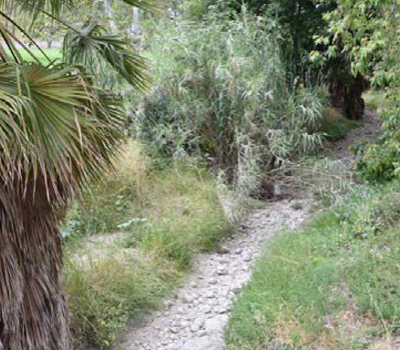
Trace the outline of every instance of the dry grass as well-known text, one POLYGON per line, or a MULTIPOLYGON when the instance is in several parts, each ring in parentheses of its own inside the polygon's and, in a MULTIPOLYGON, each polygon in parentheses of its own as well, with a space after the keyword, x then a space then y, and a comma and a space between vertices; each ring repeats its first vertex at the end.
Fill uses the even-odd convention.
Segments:
POLYGON ((139 145, 134 142, 129 142, 123 151, 123 156, 116 164, 117 172, 109 175, 103 185, 97 186, 87 193, 81 206, 75 205, 75 210, 69 213, 69 220, 75 225, 68 243, 68 262, 65 273, 72 317, 72 329, 78 349, 85 349, 90 345, 100 348, 105 348, 113 342, 121 329, 125 327, 129 319, 137 317, 152 308, 157 307, 161 297, 171 293, 179 283, 186 270, 190 267, 192 257, 198 252, 216 247, 220 239, 231 230, 219 202, 215 184, 208 172, 200 166, 172 163, 170 167, 163 170, 154 170, 150 166, 147 158, 141 154, 139 145))

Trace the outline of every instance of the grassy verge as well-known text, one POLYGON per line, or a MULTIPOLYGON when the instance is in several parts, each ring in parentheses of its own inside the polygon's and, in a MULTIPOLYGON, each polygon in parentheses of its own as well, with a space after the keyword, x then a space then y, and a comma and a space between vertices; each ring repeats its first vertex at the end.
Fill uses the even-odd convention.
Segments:
POLYGON ((368 108, 373 111, 380 115, 384 114, 385 111, 387 107, 387 104, 385 98, 385 91, 370 90, 365 93, 364 93, 363 97, 368 108))
POLYGON ((400 325, 400 300, 398 276, 400 263, 400 238, 399 209, 400 199, 395 185, 384 188, 361 187, 340 200, 333 208, 320 214, 298 233, 285 232, 275 239, 258 263, 253 277, 234 307, 227 332, 229 349, 239 350, 256 350, 267 349, 302 350, 311 349, 326 350, 397 349, 394 341, 400 325))
POLYGON ((179 283, 186 270, 190 266, 192 257, 196 253, 214 248, 220 239, 229 232, 230 228, 219 202, 214 183, 209 174, 202 167, 176 164, 162 170, 152 170, 147 165, 147 160, 141 155, 137 146, 133 143, 127 146, 124 159, 118 166, 118 172, 109 177, 105 184, 94 188, 86 195, 82 204, 76 204, 69 214, 63 232, 68 238, 65 277, 71 313, 72 330, 77 346, 83 349, 92 344, 102 349, 114 341, 120 330, 126 326, 128 320, 140 316, 149 309, 158 307, 161 297, 171 293, 179 283))
POLYGON ((327 107, 324 109, 322 125, 318 131, 326 135, 327 140, 332 142, 340 140, 344 137, 353 129, 360 126, 359 122, 345 118, 340 112, 340 111, 332 107, 327 107))

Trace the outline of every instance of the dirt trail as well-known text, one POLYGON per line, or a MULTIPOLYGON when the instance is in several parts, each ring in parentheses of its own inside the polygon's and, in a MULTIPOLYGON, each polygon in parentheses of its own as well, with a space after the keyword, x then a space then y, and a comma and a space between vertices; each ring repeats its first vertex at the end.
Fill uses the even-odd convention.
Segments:
POLYGON ((326 148, 324 152, 326 156, 336 160, 340 160, 350 168, 355 157, 354 153, 350 150, 350 146, 355 145, 360 141, 367 142, 371 142, 377 139, 381 132, 381 121, 376 113, 367 110, 364 115, 363 119, 361 120, 362 124, 360 127, 354 129, 350 132, 341 140, 333 144, 330 144, 328 148, 326 148))
MULTIPOLYGON (((165 308, 161 311, 154 312, 147 316, 141 324, 134 327, 128 331, 119 343, 115 345, 114 350, 225 350, 224 335, 224 329, 229 319, 229 314, 233 302, 242 288, 250 278, 253 264, 263 250, 266 242, 271 239, 276 232, 284 228, 295 229, 308 218, 312 200, 304 199, 300 200, 285 200, 271 204, 265 209, 257 210, 248 216, 233 235, 223 242, 223 249, 217 252, 200 255, 195 259, 191 275, 175 297, 164 301, 165 308)), ((367 112, 364 118, 362 126, 352 131, 342 140, 330 146, 325 152, 328 157, 341 160, 350 168, 354 159, 353 154, 347 149, 350 145, 361 140, 371 140, 375 138, 380 129, 378 118, 372 112, 367 112)))
POLYGON ((223 333, 233 301, 243 286, 250 278, 252 265, 262 251, 264 243, 270 239, 275 232, 285 227, 294 229, 307 218, 311 201, 301 200, 292 201, 284 200, 275 203, 266 208, 253 212, 240 226, 235 233, 224 242, 219 252, 203 254, 195 259, 191 275, 185 284, 174 298, 165 301, 165 309, 151 314, 146 318, 142 324, 130 330, 123 338, 121 342, 114 349, 133 350, 221 350, 225 349, 223 333))

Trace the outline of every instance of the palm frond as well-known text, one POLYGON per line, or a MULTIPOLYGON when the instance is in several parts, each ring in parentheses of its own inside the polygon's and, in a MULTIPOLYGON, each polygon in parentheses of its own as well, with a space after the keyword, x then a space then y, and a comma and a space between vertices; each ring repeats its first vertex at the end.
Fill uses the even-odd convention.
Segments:
POLYGON ((0 0, 0 8, 3 9, 9 9, 7 10, 18 8, 24 11, 26 11, 36 16, 43 11, 48 11, 54 15, 60 15, 61 11, 66 8, 72 8, 74 4, 74 0, 0 0))
POLYGON ((141 89, 145 89, 151 80, 146 71, 146 65, 144 59, 134 51, 134 49, 130 42, 117 35, 105 33, 104 27, 92 22, 83 27, 80 32, 70 32, 65 38, 63 48, 64 60, 69 64, 81 64, 91 69, 93 74, 99 74, 103 71, 111 68, 115 71, 130 84, 136 88, 141 89))
POLYGON ((37 64, 28 64, 20 65, 8 63, 0 65, 0 143, 2 150, 0 157, 0 176, 4 184, 31 178, 45 182, 49 197, 71 195, 76 188, 87 183, 88 179, 97 179, 110 164, 122 135, 123 115, 119 107, 119 100, 93 89, 76 67, 68 68, 61 66, 50 68, 37 64))

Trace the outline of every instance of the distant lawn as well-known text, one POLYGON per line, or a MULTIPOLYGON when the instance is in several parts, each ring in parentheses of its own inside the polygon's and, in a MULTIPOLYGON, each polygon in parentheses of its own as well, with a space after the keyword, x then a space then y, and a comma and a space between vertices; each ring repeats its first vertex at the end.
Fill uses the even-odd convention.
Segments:
MULTIPOLYGON (((49 49, 42 49, 45 53, 52 61, 57 60, 60 62, 62 55, 62 53, 61 48, 51 48, 49 49)), ((38 58, 41 62, 41 63, 45 64, 49 63, 48 61, 41 51, 37 48, 30 48, 31 53, 38 58)), ((25 60, 31 62, 35 60, 32 57, 26 50, 22 49, 21 48, 20 53, 25 60)))

